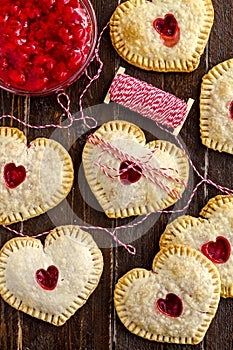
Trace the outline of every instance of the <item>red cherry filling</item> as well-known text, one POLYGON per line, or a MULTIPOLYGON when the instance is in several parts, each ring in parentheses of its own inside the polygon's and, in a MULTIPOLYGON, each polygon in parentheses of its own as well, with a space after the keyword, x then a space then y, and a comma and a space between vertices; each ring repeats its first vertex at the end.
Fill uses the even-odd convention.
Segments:
POLYGON ((51 290, 55 289, 56 286, 58 281, 59 272, 56 266, 52 265, 48 267, 47 270, 41 269, 37 270, 35 275, 37 283, 44 289, 47 290, 51 290))
POLYGON ((9 163, 4 166, 4 170, 3 174, 5 182, 7 187, 11 189, 15 188, 18 186, 25 180, 26 176, 26 171, 23 165, 16 166, 14 163, 9 163))
POLYGON ((233 101, 231 101, 229 108, 230 116, 232 120, 233 118, 233 101))
POLYGON ((156 301, 156 308, 162 313, 167 316, 173 317, 175 318, 181 316, 181 315, 183 311, 183 307, 182 300, 176 295, 172 293, 168 293, 165 299, 161 298, 156 301))
POLYGON ((54 87, 69 78, 81 68, 90 50, 91 32, 92 28, 88 15, 79 0, 8 0, 1 3, 0 24, 0 45, 1 49, 0 62, 0 79, 8 86, 28 92, 42 91, 54 87))
POLYGON ((217 264, 224 263, 229 259, 231 251, 231 247, 229 241, 224 237, 220 236, 216 238, 216 242, 211 241, 204 244, 201 249, 202 253, 209 259, 213 262, 217 264))
POLYGON ((123 185, 129 185, 136 182, 141 178, 142 174, 142 170, 139 166, 134 163, 130 161, 123 161, 120 165, 119 171, 120 175, 120 179, 123 185))
POLYGON ((160 36, 163 41, 164 45, 168 47, 172 47, 178 43, 180 36, 180 31, 176 18, 171 14, 167 14, 162 18, 157 18, 153 23, 153 25, 155 29, 160 35, 160 36))

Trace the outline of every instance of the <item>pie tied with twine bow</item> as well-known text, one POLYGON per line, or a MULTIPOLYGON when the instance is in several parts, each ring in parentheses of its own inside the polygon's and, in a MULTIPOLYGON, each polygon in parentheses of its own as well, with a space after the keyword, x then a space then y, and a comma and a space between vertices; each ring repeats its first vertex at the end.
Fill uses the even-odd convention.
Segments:
POLYGON ((27 144, 27 140, 23 132, 16 128, 4 127, 0 127, 0 146, 1 150, 0 163, 0 171, 1 175, 0 184, 1 197, 0 206, 0 224, 8 225, 13 223, 31 218, 41 214, 54 207, 64 199, 68 195, 73 183, 73 164, 68 152, 64 149, 62 145, 52 139, 38 138, 27 144))
POLYGON ((92 191, 108 217, 113 218, 119 218, 145 214, 151 212, 161 210, 174 204, 181 196, 185 189, 189 174, 189 165, 186 157, 182 150, 170 142, 158 140, 146 143, 145 135, 141 129, 135 125, 126 121, 115 120, 104 124, 93 134, 89 136, 83 151, 83 163, 86 179, 92 191))
POLYGON ((233 297, 233 256, 232 252, 233 240, 233 197, 229 195, 218 195, 210 200, 200 213, 201 217, 196 218, 191 216, 181 216, 168 225, 160 239, 160 248, 168 247, 169 245, 180 244, 186 245, 196 249, 203 253, 206 257, 214 263, 219 272, 221 280, 221 296, 225 298, 229 297, 233 297))
POLYGON ((195 249, 180 245, 172 245, 158 252, 153 261, 152 271, 140 268, 133 269, 120 278, 115 287, 114 298, 116 310, 120 319, 126 328, 131 332, 146 339, 161 342, 165 342, 183 344, 197 344, 202 340, 216 312, 220 297, 220 280, 218 272, 216 268, 212 262, 195 249))
POLYGON ((215 150, 222 151, 233 154, 233 143, 232 139, 233 133, 233 59, 229 59, 213 67, 202 79, 200 101, 200 126, 202 143, 206 146, 215 150))
POLYGON ((40 240, 28 237, 24 238, 20 237, 9 240, 2 248, 0 254, 0 293, 3 299, 13 307, 32 316, 57 326, 63 325, 82 305, 86 303, 87 299, 97 286, 103 269, 103 260, 101 252, 89 233, 83 231, 76 226, 69 225, 55 228, 46 238, 44 247, 40 240))
POLYGON ((174 1, 172 0, 128 0, 117 7, 110 20, 110 34, 113 46, 121 57, 133 65, 146 70, 162 71, 164 72, 173 71, 190 72, 197 68, 199 64, 200 58, 205 48, 213 24, 214 12, 211 0, 195 0, 197 1, 183 0, 174 1))

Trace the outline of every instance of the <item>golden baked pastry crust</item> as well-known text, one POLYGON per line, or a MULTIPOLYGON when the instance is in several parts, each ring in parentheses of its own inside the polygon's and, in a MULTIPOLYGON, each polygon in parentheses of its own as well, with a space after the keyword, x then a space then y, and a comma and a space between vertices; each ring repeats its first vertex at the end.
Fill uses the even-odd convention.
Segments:
POLYGON ((221 237, 228 242, 226 246, 216 246, 220 253, 222 248, 223 255, 217 252, 220 257, 222 257, 229 255, 228 259, 222 263, 214 262, 219 272, 221 281, 221 296, 225 298, 229 297, 233 297, 233 256, 232 252, 233 242, 233 197, 229 195, 218 195, 208 201, 207 205, 202 209, 200 214, 202 217, 196 218, 188 215, 182 216, 176 219, 166 227, 166 228, 160 239, 160 248, 168 247, 169 245, 180 244, 186 245, 196 249, 202 251, 204 245, 210 242, 216 244, 217 240, 221 237))
MULTIPOLYGON (((113 178, 109 178, 99 167, 94 165, 100 156, 104 165, 117 169, 120 168, 121 161, 108 154, 99 147, 87 142, 83 151, 83 163, 86 178, 91 189, 108 217, 113 218, 126 217, 136 215, 141 215, 158 210, 161 210, 175 203, 179 199, 172 193, 172 189, 181 195, 185 189, 185 184, 173 181, 159 175, 157 177, 163 184, 169 186, 171 191, 167 192, 144 176, 141 176, 140 180, 127 186, 123 185, 118 177, 113 178)), ((189 174, 189 166, 188 161, 182 150, 170 142, 157 140, 146 144, 145 136, 142 130, 135 125, 126 121, 115 120, 104 124, 93 134, 100 137, 125 153, 142 160, 144 157, 149 155, 151 150, 156 149, 153 155, 147 163, 153 167, 168 169, 166 173, 187 183, 189 174)))
POLYGON ((41 214, 54 207, 64 199, 68 195, 73 183, 73 164, 69 154, 62 145, 52 139, 38 138, 32 141, 28 147, 27 140, 23 132, 16 128, 4 127, 0 127, 0 145, 1 149, 0 166, 1 179, 0 184, 1 191, 0 214, 0 224, 8 225, 16 222, 25 220, 41 214), (23 166, 26 172, 26 177, 24 181, 15 188, 9 188, 4 179, 4 169, 6 164, 15 164, 15 167, 23 166))
POLYGON ((216 312, 220 297, 220 281, 218 272, 214 265, 205 257, 195 249, 179 245, 174 245, 163 249, 156 255, 153 264, 152 271, 139 268, 133 269, 120 278, 115 287, 114 300, 116 310, 121 321, 130 332, 149 340, 181 344, 197 344, 202 340, 216 312), (182 301, 182 310, 181 314, 175 316, 177 309, 171 315, 167 315, 159 310, 156 306, 159 299, 165 299, 171 293, 176 295, 182 301))
POLYGON ((229 59, 215 66, 204 76, 202 80, 200 100, 200 128, 202 143, 208 147, 218 151, 233 154, 233 143, 232 139, 233 133, 233 120, 229 109, 230 105, 233 100, 233 59, 229 59))
POLYGON ((202 54, 208 40, 214 17, 214 12, 211 0, 199 0, 195 1, 187 0, 181 0, 177 1, 169 0, 154 0, 150 1, 144 0, 128 0, 119 5, 114 12, 110 20, 110 34, 113 46, 121 57, 131 64, 143 69, 164 72, 178 71, 183 72, 190 72, 197 68, 202 54), (180 29, 180 38, 177 44, 172 47, 165 46, 159 34, 153 27, 153 22, 158 18, 163 18, 167 14, 175 14, 178 25, 180 29))
POLYGON ((57 326, 64 324, 87 300, 90 295, 98 285, 103 268, 103 260, 101 252, 92 238, 91 235, 75 226, 70 225, 55 228, 46 238, 44 247, 40 240, 31 238, 14 238, 7 242, 2 248, 0 252, 0 293, 3 299, 9 304, 15 308, 37 318, 57 326), (59 275, 56 287, 52 290, 46 290, 39 285, 36 280, 36 271, 42 268, 46 270, 50 266, 56 266, 59 272, 59 275))

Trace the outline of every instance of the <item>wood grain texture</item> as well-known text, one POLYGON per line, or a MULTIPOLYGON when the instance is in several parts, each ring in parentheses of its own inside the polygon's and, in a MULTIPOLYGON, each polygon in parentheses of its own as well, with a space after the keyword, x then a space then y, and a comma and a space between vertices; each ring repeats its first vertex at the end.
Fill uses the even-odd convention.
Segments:
MULTIPOLYGON (((104 269, 100 284, 84 306, 63 326, 58 328, 19 312, 0 300, 0 350, 153 350, 233 350, 233 301, 229 299, 220 301, 217 313, 203 341, 196 346, 167 344, 150 342, 131 334, 121 323, 116 314, 113 303, 113 292, 115 283, 125 273, 136 266, 151 269, 153 259, 158 250, 159 237, 172 217, 164 214, 153 219, 149 218, 146 227, 120 232, 119 238, 134 245, 137 251, 135 256, 130 255, 123 247, 115 247, 114 241, 104 232, 92 232, 95 239, 101 248, 104 256, 104 269)), ((84 96, 83 101, 84 108, 102 104, 116 70, 121 66, 126 67, 126 73, 174 94, 183 99, 193 98, 195 102, 180 135, 195 165, 201 173, 224 186, 233 187, 233 165, 232 156, 208 150, 201 143, 199 128, 199 96, 202 76, 214 65, 233 56, 232 34, 233 26, 233 7, 232 0, 213 0, 215 15, 214 25, 205 52, 202 56, 198 69, 191 73, 159 73, 143 71, 130 65, 119 58, 111 44, 108 29, 104 33, 99 52, 104 65, 100 78, 91 86, 84 96)), ((12 225, 13 229, 20 230, 29 235, 52 229, 56 225, 89 223, 96 226, 113 227, 132 220, 107 220, 84 180, 81 165, 81 154, 87 134, 80 122, 72 130, 53 134, 53 129, 37 130, 27 129, 10 119, 3 119, 0 124, 18 127, 26 133, 29 141, 39 136, 54 137, 68 148, 74 162, 75 172, 75 180, 73 188, 67 198, 66 202, 48 213, 24 222, 12 225)), ((57 102, 55 95, 45 97, 29 98, 19 97, 1 90, 0 95, 0 114, 11 114, 32 124, 60 123, 61 109, 57 102)), ((96 13, 99 31, 104 27, 117 5, 117 0, 91 0, 96 13)), ((196 217, 207 200, 218 193, 216 189, 207 185, 201 185, 186 213, 196 217)), ((76 113, 79 109, 78 98, 89 80, 83 76, 66 90, 71 100, 71 112, 76 113)), ((106 107, 105 112, 98 113, 98 124, 110 119, 124 117, 125 112, 116 107, 106 107)), ((166 135, 157 132, 154 125, 148 122, 146 133, 148 140, 166 135)), ((0 246, 15 235, 0 226, 0 246)), ((99 67, 96 62, 92 62, 88 70, 91 76, 95 75, 99 67)), ((199 181, 198 177, 193 175, 194 185, 199 181)), ((143 122, 135 117, 135 123, 143 122)))

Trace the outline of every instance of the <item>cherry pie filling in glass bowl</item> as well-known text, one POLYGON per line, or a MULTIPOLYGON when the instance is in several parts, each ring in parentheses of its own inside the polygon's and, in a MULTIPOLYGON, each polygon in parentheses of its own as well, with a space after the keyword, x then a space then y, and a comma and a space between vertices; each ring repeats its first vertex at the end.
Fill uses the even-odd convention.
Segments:
POLYGON ((86 69, 92 58, 96 41, 97 31, 96 19, 94 11, 88 0, 1 0, 0 27, 0 87, 17 94, 28 95, 43 95, 56 92, 66 87, 78 79, 86 69))

